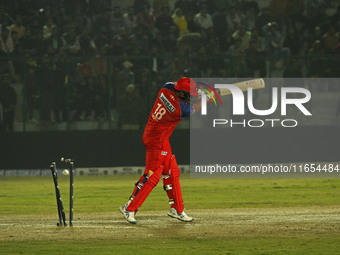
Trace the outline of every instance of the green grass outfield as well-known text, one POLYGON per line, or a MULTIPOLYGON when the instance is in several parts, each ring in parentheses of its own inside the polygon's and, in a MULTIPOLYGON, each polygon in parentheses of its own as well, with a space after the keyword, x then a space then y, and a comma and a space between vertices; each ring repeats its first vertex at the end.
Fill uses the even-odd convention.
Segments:
MULTIPOLYGON (((155 236, 144 238, 138 243, 138 236, 131 236, 127 234, 126 238, 90 238, 86 240, 74 241, 68 238, 60 238, 53 240, 45 240, 41 238, 30 240, 9 240, 8 236, 3 236, 0 232, 0 254, 150 254, 339 254, 340 246, 340 227, 338 221, 328 226, 333 229, 318 231, 306 231, 302 228, 287 235, 279 231, 260 232, 257 236, 255 228, 251 235, 240 236, 236 234, 229 233, 227 239, 224 235, 211 237, 197 238, 193 236, 176 238, 173 234, 171 238, 155 236)), ((181 180, 183 197, 185 202, 185 207, 194 215, 196 210, 204 210, 225 209, 229 212, 240 209, 263 208, 284 210, 286 208, 305 208, 338 206, 340 202, 340 179, 192 179, 187 175, 182 175, 181 180)), ((50 215, 57 220, 56 201, 52 177, 0 177, 0 223, 4 224, 9 217, 20 219, 25 216, 44 215, 50 215)), ((76 176, 74 186, 74 211, 76 220, 78 214, 117 213, 117 208, 127 200, 133 190, 133 184, 139 176, 130 175, 128 176, 76 176)), ((162 211, 166 212, 168 208, 167 198, 160 183, 151 194, 142 207, 140 215, 144 212, 162 211)), ((65 208, 68 212, 68 178, 60 175, 59 182, 65 208)), ((73 233, 68 227, 68 235, 73 233)), ((60 231, 56 226, 53 231, 60 231)), ((143 231, 140 227, 140 234, 143 235, 143 231)), ((314 228, 319 226, 320 221, 314 228)))

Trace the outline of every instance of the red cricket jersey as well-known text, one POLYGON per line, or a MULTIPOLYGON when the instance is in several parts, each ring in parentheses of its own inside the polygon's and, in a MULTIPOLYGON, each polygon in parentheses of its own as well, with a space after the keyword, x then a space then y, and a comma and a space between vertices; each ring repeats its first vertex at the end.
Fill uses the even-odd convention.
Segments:
POLYGON ((169 139, 174 129, 179 122, 184 118, 189 117, 193 113, 194 107, 181 101, 175 96, 174 89, 175 83, 170 82, 165 84, 159 92, 150 115, 146 126, 144 131, 143 138, 143 143, 146 145, 161 145, 165 139, 169 139))

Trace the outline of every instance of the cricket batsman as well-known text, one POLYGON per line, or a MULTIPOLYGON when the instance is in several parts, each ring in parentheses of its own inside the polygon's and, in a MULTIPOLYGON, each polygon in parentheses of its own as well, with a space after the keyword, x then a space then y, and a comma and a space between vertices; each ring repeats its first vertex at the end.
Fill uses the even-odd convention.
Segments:
POLYGON ((176 126, 182 119, 187 117, 199 110, 200 104, 196 99, 198 98, 197 85, 192 79, 186 77, 174 82, 169 82, 164 85, 159 92, 145 128, 143 136, 143 142, 146 149, 146 165, 144 173, 135 184, 134 190, 127 203, 118 208, 128 222, 136 225, 135 214, 139 208, 162 177, 164 188, 169 198, 170 209, 167 215, 185 222, 190 222, 194 220, 184 212, 184 207, 179 178, 180 172, 176 160, 175 155, 173 155, 169 141, 171 135, 176 126))

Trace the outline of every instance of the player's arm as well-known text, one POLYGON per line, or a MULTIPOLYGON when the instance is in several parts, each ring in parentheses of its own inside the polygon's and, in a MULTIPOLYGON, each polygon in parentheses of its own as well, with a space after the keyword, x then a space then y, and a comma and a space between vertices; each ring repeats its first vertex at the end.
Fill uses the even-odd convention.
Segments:
POLYGON ((201 105, 201 100, 198 100, 192 105, 193 109, 193 110, 191 114, 193 114, 199 111, 200 111, 201 107, 202 103, 201 105))
POLYGON ((179 101, 180 106, 181 110, 181 119, 184 119, 190 117, 190 115, 191 115, 199 111, 202 103, 198 102, 194 104, 187 104, 181 101, 179 101))

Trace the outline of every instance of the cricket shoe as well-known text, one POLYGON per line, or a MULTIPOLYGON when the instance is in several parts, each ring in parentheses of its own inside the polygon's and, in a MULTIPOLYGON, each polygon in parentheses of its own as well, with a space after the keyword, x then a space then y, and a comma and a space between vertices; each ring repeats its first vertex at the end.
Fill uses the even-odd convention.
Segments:
POLYGON ((179 214, 175 208, 170 208, 169 213, 168 211, 168 216, 178 219, 185 222, 192 222, 194 219, 193 218, 188 216, 183 210, 183 212, 179 214))
POLYGON ((137 223, 134 217, 135 213, 136 212, 131 212, 126 209, 127 208, 127 204, 120 206, 119 209, 119 210, 124 216, 127 221, 132 224, 136 224, 137 223))

